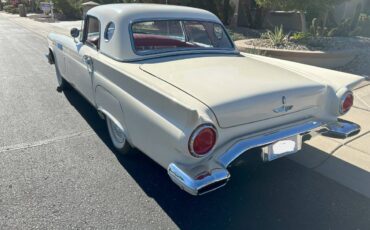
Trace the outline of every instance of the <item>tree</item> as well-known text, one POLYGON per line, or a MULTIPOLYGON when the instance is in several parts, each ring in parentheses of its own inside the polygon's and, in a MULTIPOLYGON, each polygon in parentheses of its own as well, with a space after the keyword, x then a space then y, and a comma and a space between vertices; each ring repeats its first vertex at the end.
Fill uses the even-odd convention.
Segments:
POLYGON ((53 2, 55 5, 56 10, 60 12, 68 18, 72 19, 73 18, 79 18, 81 14, 81 8, 80 8, 82 1, 78 0, 53 0, 53 2))
MULTIPOLYGON (((223 22, 227 25, 231 9, 230 4, 230 0, 166 0, 108 0, 92 0, 100 4, 119 3, 130 3, 134 2, 139 3, 161 3, 163 4, 167 2, 168 4, 181 5, 196 7, 208 10, 220 17, 223 22)), ((81 11, 80 7, 82 3, 88 0, 53 0, 57 9, 69 18, 74 18, 79 17, 81 11)))
MULTIPOLYGON (((170 4, 181 5, 190 6, 204 9, 210 11, 219 17, 223 22, 223 23, 228 24, 229 22, 229 18, 231 11, 230 0, 168 0, 167 2, 170 4)), ((162 3, 166 2, 163 0, 162 1, 158 1, 156 2, 162 3)))

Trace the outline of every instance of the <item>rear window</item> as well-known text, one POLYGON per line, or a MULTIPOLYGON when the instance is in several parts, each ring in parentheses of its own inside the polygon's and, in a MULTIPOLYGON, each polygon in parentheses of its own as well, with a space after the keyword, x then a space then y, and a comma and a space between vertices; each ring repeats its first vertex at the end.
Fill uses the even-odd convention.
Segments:
POLYGON ((198 21, 163 20, 159 20, 157 21, 153 21, 137 22, 132 25, 132 30, 135 49, 139 54, 143 54, 147 53, 172 51, 182 49, 232 49, 233 46, 223 27, 217 23, 198 21))

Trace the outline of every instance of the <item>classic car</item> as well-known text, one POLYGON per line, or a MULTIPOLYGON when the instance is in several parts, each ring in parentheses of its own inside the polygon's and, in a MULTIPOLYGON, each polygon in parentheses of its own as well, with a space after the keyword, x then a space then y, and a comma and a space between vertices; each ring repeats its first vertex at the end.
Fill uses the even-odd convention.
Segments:
POLYGON ((300 151, 303 142, 317 134, 323 134, 344 139, 359 132, 360 128, 357 124, 337 118, 348 112, 353 104, 354 96, 351 90, 362 81, 363 77, 281 60, 239 52, 218 17, 208 11, 187 7, 151 4, 112 4, 95 7, 88 11, 80 28, 73 28, 70 36, 52 33, 48 36, 49 48, 48 61, 55 66, 58 85, 61 90, 71 86, 87 99, 106 121, 112 143, 119 153, 126 154, 133 148, 137 148, 166 169, 173 182, 191 195, 201 195, 225 186, 230 177, 228 167, 242 155, 249 153, 251 149, 261 149, 261 161, 270 161, 300 151))

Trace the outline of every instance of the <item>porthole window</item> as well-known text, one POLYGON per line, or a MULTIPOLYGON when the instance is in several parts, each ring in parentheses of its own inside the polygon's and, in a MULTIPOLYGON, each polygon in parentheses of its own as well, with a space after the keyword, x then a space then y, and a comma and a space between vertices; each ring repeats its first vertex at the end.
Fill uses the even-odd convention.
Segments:
POLYGON ((105 41, 110 41, 114 34, 115 28, 115 24, 112 22, 108 23, 108 24, 105 30, 104 37, 105 41))

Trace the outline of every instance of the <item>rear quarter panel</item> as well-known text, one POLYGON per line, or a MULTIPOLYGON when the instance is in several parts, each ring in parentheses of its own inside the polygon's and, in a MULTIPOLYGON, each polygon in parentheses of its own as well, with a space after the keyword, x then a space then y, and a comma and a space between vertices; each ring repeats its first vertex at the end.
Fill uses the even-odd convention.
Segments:
POLYGON ((181 162, 184 164, 193 164, 201 161, 193 157, 188 153, 188 139, 194 129, 199 125, 203 123, 214 123, 215 119, 212 113, 208 111, 207 107, 202 104, 188 95, 164 82, 140 70, 138 63, 125 63, 117 62, 109 58, 104 55, 100 55, 97 59, 93 60, 94 64, 94 70, 93 87, 95 91, 95 99, 97 107, 101 107, 110 112, 121 124, 127 132, 127 137, 130 143, 135 147, 139 149, 159 164, 166 168, 171 162, 181 162))

